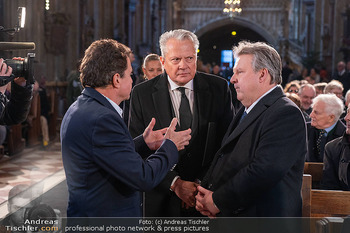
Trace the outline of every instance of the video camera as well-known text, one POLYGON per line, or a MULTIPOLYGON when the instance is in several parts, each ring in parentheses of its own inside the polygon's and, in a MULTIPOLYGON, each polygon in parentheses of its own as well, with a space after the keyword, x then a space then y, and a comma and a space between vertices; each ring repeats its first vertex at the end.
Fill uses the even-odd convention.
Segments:
MULTIPOLYGON (((11 59, 5 59, 4 61, 8 66, 12 67, 12 76, 0 76, 0 86, 4 86, 15 78, 18 77, 24 77, 27 81, 27 83, 34 84, 35 81, 34 76, 33 62, 34 64, 35 53, 27 53, 27 57, 19 60, 11 59)), ((27 49, 34 50, 36 45, 32 42, 0 42, 0 50, 29 50, 27 49)), ((18 23, 14 28, 6 29, 0 25, 0 32, 5 32, 12 35, 17 32, 24 27, 25 22, 26 8, 24 7, 18 7, 18 23)))
POLYGON ((8 66, 12 67, 12 75, 10 76, 0 76, 0 86, 3 86, 17 77, 24 77, 27 81, 29 83, 34 84, 35 81, 34 76, 33 61, 34 63, 35 54, 33 53, 28 53, 27 57, 23 60, 5 59, 4 61, 8 66))

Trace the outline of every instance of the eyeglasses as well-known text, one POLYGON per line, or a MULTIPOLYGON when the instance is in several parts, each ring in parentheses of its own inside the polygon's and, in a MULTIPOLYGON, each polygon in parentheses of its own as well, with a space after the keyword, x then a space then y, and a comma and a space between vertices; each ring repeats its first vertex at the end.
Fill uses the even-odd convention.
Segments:
POLYGON ((295 90, 291 89, 287 91, 290 93, 298 93, 298 90, 295 90))

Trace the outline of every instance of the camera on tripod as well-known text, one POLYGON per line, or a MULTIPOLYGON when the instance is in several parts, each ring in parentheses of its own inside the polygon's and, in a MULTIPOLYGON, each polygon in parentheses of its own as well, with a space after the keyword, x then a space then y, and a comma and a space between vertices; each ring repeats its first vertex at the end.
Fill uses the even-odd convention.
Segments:
MULTIPOLYGON (((8 66, 12 67, 12 75, 8 77, 9 76, 0 76, 0 86, 4 86, 15 78, 18 77, 24 77, 27 81, 27 83, 34 84, 35 81, 34 76, 33 62, 34 64, 35 53, 28 53, 26 58, 18 60, 14 59, 5 59, 4 61, 8 66)), ((0 42, 0 51, 5 50, 26 50, 30 49, 31 50, 35 49, 35 44, 32 42, 0 42)), ((0 32, 4 32, 12 35, 17 32, 24 27, 25 22, 26 8, 24 7, 18 7, 18 20, 17 24, 14 28, 6 29, 0 25, 0 32)))

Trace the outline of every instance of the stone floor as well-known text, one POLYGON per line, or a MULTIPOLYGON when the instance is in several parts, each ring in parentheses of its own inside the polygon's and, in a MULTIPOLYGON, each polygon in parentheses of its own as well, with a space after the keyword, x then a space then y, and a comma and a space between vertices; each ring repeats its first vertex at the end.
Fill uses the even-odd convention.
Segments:
MULTIPOLYGON (((39 147, 33 148, 27 148, 20 153, 10 157, 6 156, 0 160, 0 219, 5 217, 8 213, 7 203, 10 190, 17 185, 27 185, 26 192, 31 192, 31 199, 30 201, 40 196, 43 196, 51 190, 60 188, 64 190, 55 190, 55 193, 64 196, 60 196, 52 194, 48 197, 44 197, 47 202, 56 202, 61 199, 63 202, 60 207, 61 211, 65 215, 65 206, 67 198, 65 180, 65 176, 62 162, 60 146, 60 142, 52 142, 47 149, 43 150, 39 147)), ((47 203, 46 204, 51 205, 51 203, 47 203)))

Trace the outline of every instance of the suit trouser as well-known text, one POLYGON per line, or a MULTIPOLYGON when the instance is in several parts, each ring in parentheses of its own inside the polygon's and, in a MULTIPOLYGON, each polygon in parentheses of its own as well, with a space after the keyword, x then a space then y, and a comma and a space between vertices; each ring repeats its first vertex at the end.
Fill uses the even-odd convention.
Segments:
POLYGON ((47 117, 41 116, 40 117, 41 129, 43 137, 43 141, 49 142, 49 137, 48 122, 46 118, 47 117))

